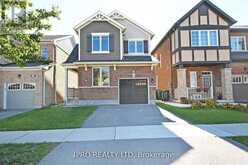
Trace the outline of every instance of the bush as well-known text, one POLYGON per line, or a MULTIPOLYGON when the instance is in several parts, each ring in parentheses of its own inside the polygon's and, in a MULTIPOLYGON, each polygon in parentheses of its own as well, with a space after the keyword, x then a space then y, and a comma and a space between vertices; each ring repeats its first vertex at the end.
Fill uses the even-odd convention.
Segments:
POLYGON ((217 104, 215 100, 211 99, 205 101, 206 108, 216 108, 217 104))
POLYGON ((180 99, 180 103, 185 104, 192 104, 192 100, 189 99, 185 97, 181 97, 180 99))
POLYGON ((248 103, 247 105, 235 104, 237 105, 233 104, 226 103, 225 105, 224 103, 224 108, 228 110, 235 110, 239 111, 248 112, 248 103))
POLYGON ((199 101, 194 101, 192 104, 192 109, 199 109, 204 107, 203 103, 202 103, 199 101))
POLYGON ((156 93, 156 99, 158 100, 165 101, 169 101, 170 98, 169 91, 165 91, 157 90, 156 93))

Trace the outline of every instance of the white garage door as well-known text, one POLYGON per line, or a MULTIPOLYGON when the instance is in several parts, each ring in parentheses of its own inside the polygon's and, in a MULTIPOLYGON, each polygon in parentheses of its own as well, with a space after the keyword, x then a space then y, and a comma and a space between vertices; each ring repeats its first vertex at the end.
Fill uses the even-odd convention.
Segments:
POLYGON ((7 83, 6 100, 6 108, 9 109, 30 109, 35 107, 34 99, 36 87, 35 83, 9 83, 8 85, 7 83))

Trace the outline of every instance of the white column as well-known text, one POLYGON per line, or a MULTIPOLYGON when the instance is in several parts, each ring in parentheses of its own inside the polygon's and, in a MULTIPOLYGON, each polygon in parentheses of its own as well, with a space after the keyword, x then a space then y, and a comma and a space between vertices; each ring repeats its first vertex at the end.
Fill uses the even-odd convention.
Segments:
POLYGON ((64 98, 64 104, 67 104, 68 99, 67 101, 68 97, 68 70, 69 69, 65 68, 65 86, 64 93, 65 91, 64 98))
POLYGON ((7 108, 7 84, 5 81, 4 85, 3 94, 3 109, 6 110, 7 108))
POLYGON ((222 91, 223 99, 231 101, 233 101, 233 94, 232 79, 232 69, 230 68, 223 68, 221 71, 221 75, 222 87, 222 91))

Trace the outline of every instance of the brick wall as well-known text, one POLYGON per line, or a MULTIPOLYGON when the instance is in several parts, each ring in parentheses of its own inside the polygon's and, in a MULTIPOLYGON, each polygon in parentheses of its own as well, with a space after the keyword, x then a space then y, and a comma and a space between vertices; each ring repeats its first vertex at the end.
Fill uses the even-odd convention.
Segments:
POLYGON ((172 92, 171 88, 172 84, 172 67, 171 60, 170 43, 170 39, 168 38, 155 50, 157 51, 153 52, 153 55, 159 59, 160 63, 161 64, 158 64, 155 70, 155 71, 157 78, 157 85, 158 89, 163 90, 168 90, 171 92, 172 92))
POLYGON ((110 87, 92 87, 92 67, 88 67, 86 71, 85 68, 79 68, 79 83, 78 81, 79 87, 78 92, 76 92, 80 100, 81 99, 89 100, 93 99, 114 100, 118 100, 118 93, 119 79, 124 78, 133 78, 134 75, 136 79, 137 78, 149 78, 150 92, 150 99, 155 99, 155 95, 156 81, 154 71, 150 69, 152 68, 150 66, 144 67, 146 66, 117 66, 115 71, 114 67, 110 67, 110 87))

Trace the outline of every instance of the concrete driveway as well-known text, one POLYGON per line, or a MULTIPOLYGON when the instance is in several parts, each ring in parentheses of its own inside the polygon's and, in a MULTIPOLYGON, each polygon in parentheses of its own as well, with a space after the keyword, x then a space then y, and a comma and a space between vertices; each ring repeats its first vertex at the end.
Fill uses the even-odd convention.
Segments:
POLYGON ((107 106, 99 106, 95 112, 83 123, 82 127, 86 128, 107 127, 133 126, 152 125, 161 125, 162 122, 167 122, 171 121, 163 116, 155 105, 113 105, 109 106, 105 105, 107 106))
POLYGON ((0 111, 0 119, 3 119, 13 116, 26 112, 30 111, 32 110, 23 109, 21 110, 4 110, 0 111))

